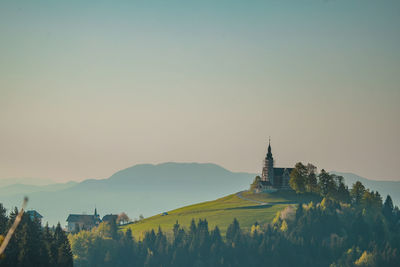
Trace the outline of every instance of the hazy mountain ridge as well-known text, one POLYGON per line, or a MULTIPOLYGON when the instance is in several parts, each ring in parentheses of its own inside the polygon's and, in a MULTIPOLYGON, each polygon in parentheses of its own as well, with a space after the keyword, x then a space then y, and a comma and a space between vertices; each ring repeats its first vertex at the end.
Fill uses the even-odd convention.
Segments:
POLYGON ((57 191, 65 189, 70 188, 78 184, 77 182, 69 181, 71 182, 63 183, 59 183, 40 186, 41 185, 18 184, 20 183, 0 187, 0 196, 5 197, 3 196, 8 196, 26 194, 30 194, 36 192, 50 192, 57 191))
MULTIPOLYGON (((44 217, 44 221, 54 224, 60 221, 63 226, 69 213, 84 213, 91 214, 96 206, 101 215, 126 211, 130 217, 137 217, 141 214, 148 216, 187 205, 214 199, 240 191, 248 188, 256 174, 232 172, 220 166, 210 163, 177 163, 169 162, 155 165, 151 164, 135 165, 117 172, 108 178, 99 180, 93 179, 85 180, 79 183, 74 182, 62 184, 55 184, 43 186, 19 185, 9 185, 5 187, 0 187, 0 202, 8 209, 21 204, 24 195, 28 195, 30 199, 28 209, 37 209, 44 217)), ((344 176, 349 188, 355 181, 359 180, 368 188, 379 191, 384 200, 387 194, 391 195, 396 205, 400 204, 400 181, 374 181, 350 173, 330 172, 344 176)))
MULTIPOLYGON (((254 177, 254 174, 246 173, 233 173, 215 164, 185 163, 164 163, 155 165, 147 164, 137 165, 117 172, 109 178, 100 180, 86 180, 71 187, 51 192, 34 192, 28 193, 30 200, 28 209, 36 209, 44 216, 44 220, 52 224, 60 221, 63 225, 69 213, 92 213, 96 206, 101 215, 126 211, 130 217, 137 217, 141 214, 148 216, 179 207, 221 197, 247 188, 254 177)), ((16 205, 19 206, 24 194, 17 194, 6 196, 0 195, 0 201, 8 208, 16 205)))
POLYGON ((49 185, 57 183, 54 180, 42 178, 23 178, 19 177, 21 178, 6 178, 0 179, 0 187, 3 187, 16 184, 30 185, 39 186, 49 185))

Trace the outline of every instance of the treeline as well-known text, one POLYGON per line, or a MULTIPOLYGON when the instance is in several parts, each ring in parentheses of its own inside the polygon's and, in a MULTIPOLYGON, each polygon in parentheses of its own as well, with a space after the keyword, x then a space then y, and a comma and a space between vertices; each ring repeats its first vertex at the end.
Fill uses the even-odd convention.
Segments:
MULTIPOLYGON (((59 224, 55 228, 43 227, 38 219, 31 219, 28 214, 24 214, 4 253, 0 258, 0 266, 7 266, 28 267, 32 266, 39 267, 50 267, 54 266, 65 267, 69 267, 73 266, 73 258, 69 242, 66 235, 59 224)), ((0 203, 0 243, 1 243, 18 214, 18 209, 16 208, 7 216, 5 208, 0 203)))
POLYGON ((115 225, 104 224, 91 231, 83 231, 69 237, 75 257, 75 266, 232 266, 400 266, 400 213, 398 208, 394 206, 389 195, 383 204, 379 193, 368 190, 359 182, 355 183, 350 190, 343 184, 343 177, 332 175, 322 170, 317 176, 316 168, 311 165, 306 166, 299 163, 293 171, 290 183, 299 194, 310 194, 321 195, 322 202, 317 203, 299 204, 296 209, 287 209, 277 214, 271 224, 259 225, 256 221, 250 231, 242 230, 236 218, 229 227, 224 237, 218 228, 209 229, 207 220, 192 221, 189 228, 182 228, 177 221, 172 230, 172 237, 161 230, 147 232, 141 241, 134 240, 129 228, 125 233, 116 231, 115 225))
MULTIPOLYGON (((291 188, 300 194, 307 193, 317 194, 323 197, 343 203, 351 203, 355 205, 374 206, 378 207, 382 206, 382 199, 379 193, 366 189, 362 183, 358 181, 354 184, 350 190, 345 184, 342 176, 331 174, 322 169, 318 175, 316 172, 317 168, 311 164, 304 165, 301 163, 297 163, 291 173, 289 183, 291 188)), ((396 212, 400 211, 396 206, 396 212)))
POLYGON ((146 233, 142 241, 137 242, 133 239, 129 228, 125 234, 119 233, 116 239, 111 238, 111 234, 102 230, 88 232, 84 231, 71 237, 72 248, 77 257, 75 266, 333 266, 399 266, 399 214, 392 213, 388 220, 383 214, 383 207, 376 220, 370 220, 373 216, 374 209, 365 208, 359 210, 349 206, 343 206, 331 200, 325 199, 320 203, 316 204, 300 205, 294 214, 279 213, 272 224, 263 226, 255 224, 250 232, 243 231, 236 219, 229 227, 224 238, 217 227, 210 231, 207 220, 192 221, 189 229, 184 229, 177 222, 173 228, 173 237, 169 241, 166 234, 160 229, 146 233))

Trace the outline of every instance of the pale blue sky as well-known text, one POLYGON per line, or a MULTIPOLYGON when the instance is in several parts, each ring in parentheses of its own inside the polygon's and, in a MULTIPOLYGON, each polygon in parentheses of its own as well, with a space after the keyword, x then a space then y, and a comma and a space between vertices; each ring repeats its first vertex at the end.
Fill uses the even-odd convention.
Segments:
POLYGON ((0 7, 0 178, 19 177, 40 177, 61 180, 107 177, 117 170, 139 163, 156 163, 168 161, 214 162, 234 171, 259 172, 270 134, 277 165, 291 166, 298 161, 311 162, 327 170, 349 171, 374 179, 400 179, 398 168, 400 161, 400 48, 400 1, 327 1, 231 1, 124 1, 1 1, 0 7))

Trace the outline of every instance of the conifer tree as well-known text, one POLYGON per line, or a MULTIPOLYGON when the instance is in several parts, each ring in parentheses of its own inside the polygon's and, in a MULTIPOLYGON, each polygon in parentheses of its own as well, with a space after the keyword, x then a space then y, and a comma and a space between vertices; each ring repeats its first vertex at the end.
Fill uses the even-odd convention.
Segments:
POLYGON ((361 201, 366 190, 365 189, 364 185, 359 181, 358 180, 355 184, 354 183, 350 192, 351 199, 354 204, 357 205, 361 204, 361 201))
POLYGON ((391 195, 387 195, 386 199, 383 206, 383 210, 382 211, 384 216, 390 221, 392 221, 393 217, 393 212, 394 210, 392 198, 389 196, 391 195))
POLYGON ((238 238, 241 233, 241 232, 238 220, 235 217, 233 221, 230 225, 229 225, 226 233, 226 237, 228 241, 233 242, 238 239, 238 238))
POLYGON ((54 261, 57 262, 57 266, 64 267, 68 267, 73 265, 71 248, 67 237, 65 233, 62 229, 60 223, 58 223, 55 229, 54 236, 55 247, 57 248, 57 253, 55 257, 54 261))
POLYGON ((6 213, 7 210, 2 206, 4 205, 0 203, 0 235, 4 235, 6 234, 6 230, 8 219, 6 213))

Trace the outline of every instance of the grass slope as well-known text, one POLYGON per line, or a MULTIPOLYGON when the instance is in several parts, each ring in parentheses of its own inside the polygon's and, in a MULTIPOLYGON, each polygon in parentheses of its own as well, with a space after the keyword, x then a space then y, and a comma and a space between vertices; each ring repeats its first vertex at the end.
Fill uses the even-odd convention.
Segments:
POLYGON ((225 197, 212 201, 205 202, 184 207, 169 212, 165 217, 160 214, 145 219, 139 222, 123 226, 121 230, 126 231, 129 226, 133 234, 136 239, 142 239, 145 232, 154 229, 156 232, 159 226, 168 234, 171 234, 173 226, 177 220, 181 226, 188 228, 192 219, 207 219, 210 229, 213 229, 217 224, 220 229, 222 234, 224 235, 229 225, 233 220, 233 218, 237 218, 242 228, 246 230, 250 230, 251 226, 256 222, 263 224, 271 222, 277 212, 283 209, 287 206, 298 201, 294 193, 290 192, 262 193, 255 194, 247 191, 242 193, 243 199, 236 194, 229 195, 225 197), (262 205, 245 199, 250 199, 268 203, 268 205, 262 205))

